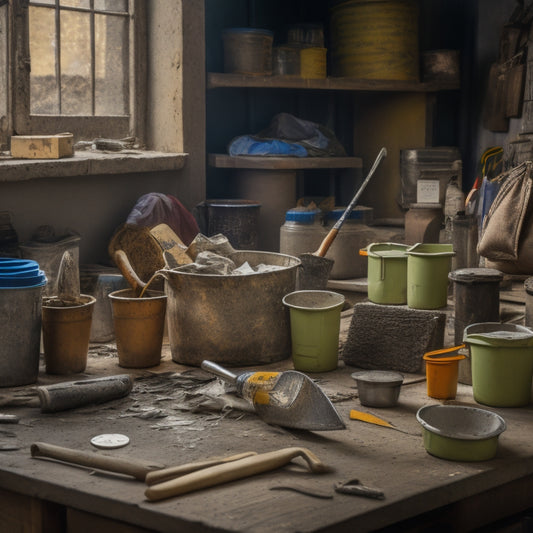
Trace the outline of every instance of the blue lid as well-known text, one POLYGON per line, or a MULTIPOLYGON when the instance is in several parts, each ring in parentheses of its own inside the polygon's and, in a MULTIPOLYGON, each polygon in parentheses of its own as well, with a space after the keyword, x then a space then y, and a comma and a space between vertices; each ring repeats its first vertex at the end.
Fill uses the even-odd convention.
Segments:
MULTIPOLYGON (((356 206, 346 218, 346 220, 351 220, 367 222, 372 218, 373 213, 373 209, 363 206, 356 206)), ((327 216, 329 220, 333 220, 336 221, 340 219, 347 207, 340 207, 329 211, 327 216)))
POLYGON ((289 222, 295 222, 303 224, 312 224, 316 221, 316 217, 320 212, 320 210, 308 210, 292 209, 287 211, 285 216, 285 220, 289 222))
POLYGON ((39 269, 38 263, 34 261, 0 257, 0 289, 15 288, 24 288, 37 287, 45 285, 47 281, 45 273, 39 269))

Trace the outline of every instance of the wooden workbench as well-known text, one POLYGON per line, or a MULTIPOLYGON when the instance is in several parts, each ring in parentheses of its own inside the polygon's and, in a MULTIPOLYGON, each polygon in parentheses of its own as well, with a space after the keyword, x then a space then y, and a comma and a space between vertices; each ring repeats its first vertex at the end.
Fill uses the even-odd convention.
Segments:
MULTIPOLYGON (((0 412, 19 415, 20 424, 0 426, 0 447, 16 449, 0 451, 0 531, 47 531, 137 533, 142 531, 189 532, 225 531, 263 533, 334 531, 411 530, 439 525, 450 531, 471 530, 530 507, 533 478, 533 408, 495 409, 507 422, 507 430, 500 436, 497 457, 482 463, 449 462, 432 456, 425 451, 415 413, 421 406, 438 402, 426 396, 426 386, 423 375, 407 375, 396 408, 372 409, 360 406, 351 374, 356 369, 342 365, 335 371, 311 376, 332 399, 347 426, 345 430, 326 432, 293 431, 264 424, 256 415, 226 407, 223 411, 196 406, 196 413, 186 407, 199 391, 193 386, 186 396, 181 387, 183 377, 201 378, 201 370, 174 364, 165 344, 162 365, 151 369, 130 371, 119 367, 112 348, 91 351, 86 372, 73 379, 127 373, 137 378, 130 396, 97 406, 89 406, 53 414, 43 414, 37 406, 1 407, 0 412), (211 457, 252 450, 259 453, 292 446, 307 447, 335 471, 320 475, 310 473, 300 459, 293 460, 293 466, 159 502, 148 502, 144 496, 145 484, 127 477, 30 457, 30 444, 39 441, 101 454, 151 460, 170 466, 211 457), (334 483, 358 479, 365 485, 384 490, 384 501, 333 492, 334 483), (130 437, 129 446, 114 450, 96 450, 89 439, 101 433, 121 433, 130 437), (399 431, 348 419, 351 408, 372 413, 393 423, 399 431), (325 499, 273 488, 303 483, 308 489, 327 493, 331 498, 325 499)), ((19 398, 32 393, 32 386, 0 390, 0 401, 11 394, 19 398)), ((470 386, 459 384, 457 402, 475 405, 470 386)), ((74 377, 53 377, 41 372, 38 384, 70 380, 74 377)), ((261 369, 288 369, 292 363, 288 360, 261 369)))

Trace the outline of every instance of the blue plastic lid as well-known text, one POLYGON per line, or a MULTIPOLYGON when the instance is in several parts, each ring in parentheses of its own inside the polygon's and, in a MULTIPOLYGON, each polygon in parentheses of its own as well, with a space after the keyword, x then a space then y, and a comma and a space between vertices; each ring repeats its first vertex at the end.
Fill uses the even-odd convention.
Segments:
MULTIPOLYGON (((356 220, 360 221, 368 217, 368 210, 355 207, 351 212, 346 218, 346 220, 356 220)), ((346 208, 337 208, 339 209, 334 209, 329 212, 327 216, 329 220, 339 220, 346 208)))
POLYGON ((0 289, 21 288, 27 288, 43 286, 46 284, 47 280, 45 273, 39 269, 38 263, 34 261, 0 257, 0 289))
POLYGON ((320 212, 320 210, 308 210, 292 209, 287 211, 285 216, 285 220, 289 222, 294 222, 302 224, 313 224, 315 221, 317 216, 320 212))

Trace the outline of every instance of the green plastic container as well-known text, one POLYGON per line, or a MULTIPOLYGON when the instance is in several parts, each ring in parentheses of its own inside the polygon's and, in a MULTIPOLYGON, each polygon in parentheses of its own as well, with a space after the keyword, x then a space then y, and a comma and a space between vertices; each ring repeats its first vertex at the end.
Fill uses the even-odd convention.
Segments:
POLYGON ((519 407, 528 405, 531 400, 531 389, 533 373, 533 331, 523 326, 512 324, 505 324, 494 322, 472 324, 464 329, 464 342, 469 346, 472 371, 472 383, 474 399, 481 404, 497 407, 519 407))
POLYGON ((419 409, 416 415, 417 420, 423 426, 423 440, 426 451, 430 454, 443 459, 458 461, 483 461, 491 459, 496 455, 499 435, 506 430, 505 420, 497 414, 483 409, 466 406, 438 404, 425 406, 419 409))
POLYGON ((328 291, 303 290, 290 293, 283 298, 283 303, 290 309, 290 323, 292 347, 292 358, 295 369, 304 372, 323 372, 335 370, 338 364, 338 353, 340 322, 340 315, 345 299, 343 295, 328 291))
POLYGON ((380 304, 405 304, 407 301, 407 258, 406 251, 409 247, 408 245, 392 243, 371 243, 366 249, 368 256, 368 271, 367 275, 368 283, 368 299, 372 302, 380 304))
POLYGON ((435 309, 446 307, 447 303, 448 275, 451 268, 451 260, 455 253, 451 244, 434 244, 418 243, 406 250, 407 257, 407 306, 416 309, 435 309))

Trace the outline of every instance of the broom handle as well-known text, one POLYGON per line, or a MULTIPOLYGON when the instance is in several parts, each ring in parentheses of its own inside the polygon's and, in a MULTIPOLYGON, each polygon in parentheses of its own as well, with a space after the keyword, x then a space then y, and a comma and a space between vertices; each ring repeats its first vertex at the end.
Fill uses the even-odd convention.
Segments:
POLYGON ((369 172, 363 183, 351 201, 347 208, 335 224, 332 229, 339 230, 344 222, 347 216, 350 214, 360 197, 376 170, 382 159, 387 156, 387 151, 384 146, 380 151, 369 172))
POLYGON ((381 161, 387 155, 387 151, 384 146, 380 151, 369 172, 363 183, 353 198, 348 206, 339 219, 331 229, 321 243, 318 249, 314 254, 319 257, 324 257, 335 239, 346 218, 350 214, 360 197, 381 161))

